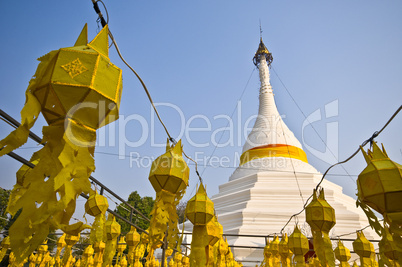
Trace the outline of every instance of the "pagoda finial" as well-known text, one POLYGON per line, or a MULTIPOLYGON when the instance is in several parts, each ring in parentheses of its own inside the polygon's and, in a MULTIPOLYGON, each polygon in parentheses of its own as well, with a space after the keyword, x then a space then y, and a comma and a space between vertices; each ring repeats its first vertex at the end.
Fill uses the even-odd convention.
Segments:
POLYGON ((259 20, 260 24, 260 38, 262 41, 262 32, 261 19, 259 20))
POLYGON ((260 43, 256 53, 253 59, 254 65, 256 65, 258 67, 260 63, 261 56, 265 56, 268 67, 272 62, 273 58, 272 55, 264 44, 262 38, 262 34, 261 23, 260 25, 260 43))

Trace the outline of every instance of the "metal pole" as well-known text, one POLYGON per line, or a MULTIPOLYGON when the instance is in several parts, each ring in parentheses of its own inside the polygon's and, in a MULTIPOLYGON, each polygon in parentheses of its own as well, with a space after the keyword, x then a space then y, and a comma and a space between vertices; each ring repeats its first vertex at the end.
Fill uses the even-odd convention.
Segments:
POLYGON ((161 267, 165 267, 165 260, 167 244, 168 228, 168 224, 167 227, 165 234, 163 243, 162 248, 162 252, 161 267))

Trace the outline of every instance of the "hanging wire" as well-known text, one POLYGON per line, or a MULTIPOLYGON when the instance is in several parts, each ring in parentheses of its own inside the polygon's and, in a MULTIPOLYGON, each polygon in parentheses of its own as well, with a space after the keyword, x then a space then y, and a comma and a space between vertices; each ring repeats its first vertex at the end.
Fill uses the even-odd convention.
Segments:
MULTIPOLYGON (((337 161, 337 159, 336 157, 330 148, 327 145, 323 139, 310 121, 296 101, 286 86, 278 74, 273 66, 271 64, 272 69, 282 85, 283 86, 290 97, 304 117, 309 123, 309 124, 317 135, 328 150, 337 161)), ((347 170, 342 166, 342 167, 347 174, 348 174, 347 170)), ((349 178, 353 181, 354 181, 351 177, 349 178)))
MULTIPOLYGON (((329 170, 335 166, 346 163, 347 162, 355 156, 356 156, 359 151, 360 151, 360 147, 364 147, 368 142, 372 143, 377 136, 382 132, 402 109, 402 105, 401 105, 390 118, 387 122, 379 131, 375 131, 372 135, 371 137, 364 141, 358 149, 350 156, 345 160, 332 165, 326 170, 318 184, 316 185, 315 190, 316 192, 323 181, 329 170)), ((282 233, 285 228, 290 222, 292 218, 302 213, 305 209, 307 205, 307 204, 313 195, 314 193, 309 196, 309 197, 306 201, 301 211, 297 213, 292 215, 287 222, 283 227, 280 232, 282 233)))
POLYGON ((127 63, 123 57, 117 44, 110 30, 109 31, 109 35, 111 39, 120 58, 125 64, 136 76, 140 82, 156 114, 158 119, 162 125, 165 131, 169 138, 169 139, 172 143, 176 143, 176 141, 172 137, 169 132, 167 128, 163 122, 156 107, 148 90, 145 84, 142 79, 136 71, 127 63))
POLYGON ((284 131, 283 124, 280 122, 279 122, 281 126, 283 135, 284 136, 286 145, 289 157, 289 162, 290 160, 293 171, 294 176, 296 180, 297 185, 299 192, 300 198, 301 196, 302 203, 304 203, 304 199, 302 193, 299 183, 298 179, 294 166, 291 155, 290 154, 289 145, 287 141, 286 135, 284 131))
POLYGON ((203 183, 203 182, 202 178, 199 173, 198 170, 198 163, 190 157, 183 151, 183 153, 185 156, 186 157, 190 160, 195 164, 195 170, 198 177, 200 181, 200 183, 204 184, 203 183))
MULTIPOLYGON (((109 28, 108 34, 111 39, 120 58, 129 69, 133 72, 140 82, 152 106, 159 120, 166 132, 168 136, 170 141, 174 143, 176 142, 172 137, 169 132, 167 128, 163 122, 155 106, 151 96, 145 84, 142 79, 139 75, 127 62, 123 57, 110 29, 109 28)), ((108 20, 109 20, 107 9, 104 3, 100 0, 92 0, 96 13, 97 13, 102 25, 102 27, 105 27, 108 22, 108 21, 105 21, 97 3, 97 2, 101 2, 103 4, 108 20)))
MULTIPOLYGON (((358 230, 352 232, 339 235, 338 235, 334 237, 338 238, 349 235, 356 234, 356 232, 359 232, 364 230, 368 228, 369 226, 370 228, 370 224, 358 230)), ((384 219, 380 219, 382 220, 378 220, 380 221, 384 221, 384 219)))

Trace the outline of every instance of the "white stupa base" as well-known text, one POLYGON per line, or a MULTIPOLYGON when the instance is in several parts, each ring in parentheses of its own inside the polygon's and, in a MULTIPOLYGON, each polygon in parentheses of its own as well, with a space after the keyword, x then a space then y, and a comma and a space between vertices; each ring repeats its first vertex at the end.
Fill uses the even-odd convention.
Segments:
MULTIPOLYGON (((233 174, 230 181, 219 187, 219 193, 211 198, 214 202, 219 221, 222 225, 225 234, 248 235, 272 235, 279 232, 289 219, 291 215, 301 211, 304 203, 311 194, 323 175, 319 173, 296 172, 297 180, 294 173, 283 171, 268 171, 262 172, 249 170, 250 175, 241 177, 237 171, 233 174), (299 193, 303 195, 303 201, 299 193)), ((337 222, 330 233, 331 237, 353 232, 368 225, 367 218, 361 210, 356 208, 354 199, 342 193, 342 188, 334 183, 324 180, 322 186, 325 190, 325 197, 329 204, 335 209, 337 222)), ((236 260, 242 261, 245 266, 254 266, 263 260, 263 249, 233 248, 233 253, 236 260)), ((265 247, 265 238, 250 237, 228 237, 229 245, 257 247, 265 247)), ((283 232, 291 235, 297 219, 302 230, 307 236, 311 237, 310 227, 305 223, 305 215, 303 211, 296 219, 292 220, 283 232)), ((364 233, 368 239, 380 239, 371 228, 367 228, 364 233)), ((352 251, 352 241, 343 243, 352 251)), ((357 235, 353 234, 343 238, 355 239, 357 235)), ((337 243, 334 242, 334 249, 337 243)))

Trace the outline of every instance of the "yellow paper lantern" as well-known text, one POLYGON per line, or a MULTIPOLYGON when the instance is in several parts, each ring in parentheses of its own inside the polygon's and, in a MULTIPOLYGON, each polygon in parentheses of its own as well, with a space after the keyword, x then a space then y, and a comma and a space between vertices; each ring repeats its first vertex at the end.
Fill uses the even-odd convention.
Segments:
POLYGON ((357 232, 357 239, 352 243, 354 252, 360 256, 361 257, 370 257, 372 252, 374 251, 374 247, 372 243, 368 241, 363 232, 361 231, 359 232, 357 232))
POLYGON ((135 227, 131 226, 131 227, 130 231, 126 234, 126 242, 129 247, 134 247, 134 248, 139 244, 141 237, 141 236, 137 231, 135 227))
POLYGON ((291 258, 293 255, 289 247, 288 241, 288 237, 286 233, 282 236, 281 242, 280 240, 279 245, 279 254, 281 258, 282 265, 283 267, 288 266, 290 266, 291 258))
POLYGON ((263 251, 264 257, 263 261, 261 265, 262 267, 271 266, 272 266, 272 262, 271 257, 272 253, 270 249, 270 244, 269 239, 266 239, 266 244, 263 251))
POLYGON ((307 223, 310 225, 312 231, 317 231, 324 232, 328 233, 333 226, 334 226, 336 222, 335 215, 335 211, 328 203, 325 199, 324 192, 323 188, 317 198, 316 190, 314 190, 313 195, 313 200, 307 206, 305 210, 306 218, 307 223))
POLYGON ((367 239, 362 231, 358 232, 357 231, 357 236, 356 240, 352 242, 354 252, 359 255, 361 264, 361 266, 369 265, 370 267, 372 263, 372 261, 371 257, 376 254, 375 253, 373 244, 367 240, 367 239))
POLYGON ((85 212, 90 215, 95 217, 106 212, 109 206, 108 203, 107 198, 102 195, 98 194, 96 191, 90 190, 90 195, 85 204, 85 212))
POLYGON ((351 254, 349 249, 346 247, 345 247, 341 240, 338 241, 338 245, 335 249, 334 252, 336 259, 340 261, 340 266, 343 267, 350 267, 350 265, 348 263, 349 259, 351 258, 351 254))
POLYGON ((93 129, 97 129, 117 119, 122 87, 122 71, 110 62, 108 55, 108 29, 107 25, 89 44, 87 41, 87 27, 86 24, 74 47, 64 48, 57 51, 53 51, 49 55, 47 70, 46 74, 39 80, 32 92, 42 106, 42 113, 48 123, 51 124, 63 120, 67 117, 77 123, 93 129))
POLYGON ((214 216, 214 205, 207 195, 204 187, 202 183, 201 183, 196 194, 187 202, 186 213, 186 217, 195 225, 206 225, 214 216))
POLYGON ((125 237, 123 237, 125 236, 121 237, 117 246, 117 249, 119 253, 123 253, 124 249, 125 250, 127 246, 126 240, 125 242, 125 237))
POLYGON ((119 236, 121 232, 121 228, 120 224, 116 222, 114 215, 110 214, 109 213, 108 219, 106 223, 106 236, 108 240, 113 240, 117 238, 119 236))
POLYGON ((131 226, 131 227, 130 231, 126 234, 125 239, 126 237, 126 242, 129 247, 128 256, 128 262, 130 266, 134 264, 134 257, 135 249, 140 242, 141 238, 140 234, 137 232, 135 227, 131 226))
POLYGON ((192 240, 191 244, 190 265, 205 266, 208 264, 209 256, 208 258, 209 249, 210 251, 209 245, 213 238, 212 232, 217 231, 210 228, 210 234, 208 231, 207 224, 211 221, 214 216, 214 206, 213 202, 209 199, 207 195, 204 187, 201 182, 196 194, 187 202, 186 211, 186 216, 193 224, 192 240))
POLYGON ((151 170, 149 175, 149 179, 154 189, 157 193, 163 190, 175 195, 181 191, 182 191, 188 186, 189 170, 187 165, 182 156, 181 140, 172 148, 167 143, 166 153, 160 156, 152 163, 151 170))
POLYGON ((270 246, 270 250, 272 254, 271 255, 272 266, 276 267, 280 267, 280 262, 279 247, 279 243, 280 243, 279 239, 277 235, 275 235, 273 241, 271 241, 270 246))
POLYGON ((290 235, 288 239, 288 243, 290 250, 294 253, 295 257, 295 261, 297 262, 296 267, 302 266, 306 266, 305 265, 304 255, 309 251, 309 242, 306 236, 304 236, 296 225, 294 230, 292 234, 290 235))
POLYGON ((297 225, 296 225, 294 230, 292 234, 289 236, 288 240, 288 244, 291 251, 296 255, 300 255, 304 256, 309 250, 309 242, 306 236, 303 234, 301 232, 297 225))
POLYGON ((21 125, 4 139, 0 141, 0 156, 8 153, 17 148, 26 142, 31 128, 41 112, 50 126, 43 127, 43 139, 44 147, 33 155, 31 162, 37 162, 36 166, 32 169, 24 171, 19 178, 11 194, 8 211, 12 216, 22 209, 21 213, 9 230, 11 245, 15 254, 17 263, 29 256, 36 247, 47 237, 50 228, 61 229, 66 233, 74 235, 89 227, 81 222, 70 225, 70 220, 75 211, 76 199, 81 193, 90 193, 90 183, 88 178, 95 168, 94 161, 94 148, 97 129, 117 119, 122 87, 122 71, 111 63, 108 56, 108 26, 104 27, 89 44, 87 40, 87 27, 85 26, 73 47, 63 48, 50 52, 41 58, 37 70, 26 91, 26 102, 21 114, 21 125))
POLYGON ((367 153, 361 148, 362 152, 367 163, 367 167, 360 173, 357 180, 358 192, 358 196, 359 200, 366 204, 384 216, 385 219, 390 223, 394 223, 400 226, 402 225, 402 205, 400 204, 402 197, 402 165, 390 160, 383 146, 382 147, 382 151, 374 141, 372 151, 368 150, 367 153))

